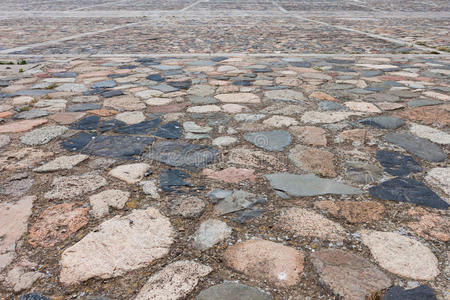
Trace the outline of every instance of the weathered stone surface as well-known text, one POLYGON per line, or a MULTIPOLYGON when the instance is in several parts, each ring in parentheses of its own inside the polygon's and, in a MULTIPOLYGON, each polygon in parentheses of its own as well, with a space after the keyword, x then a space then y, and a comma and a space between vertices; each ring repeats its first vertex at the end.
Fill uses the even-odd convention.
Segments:
POLYGON ((27 120, 14 122, 10 122, 4 125, 0 125, 0 133, 7 133, 12 132, 10 133, 24 132, 29 130, 33 128, 34 127, 44 124, 48 122, 46 119, 34 119, 32 120, 27 120))
POLYGON ((250 169, 245 169, 232 167, 219 171, 215 171, 211 169, 204 169, 201 173, 209 178, 218 180, 223 181, 229 183, 237 183, 244 180, 249 179, 250 182, 254 182, 256 178, 254 172, 254 170, 250 169))
POLYGON ((415 180, 408 178, 397 177, 386 181, 376 186, 369 188, 370 195, 373 197, 385 200, 389 200, 399 202, 404 202, 431 207, 439 209, 448 209, 449 204, 443 200, 434 192, 424 184, 415 180))
POLYGON ((365 102, 361 102, 349 101, 350 102, 345 102, 344 105, 348 108, 354 111, 357 111, 371 113, 379 113, 382 111, 374 105, 375 104, 365 102))
POLYGON ((126 112, 120 113, 115 116, 115 120, 116 119, 130 125, 132 124, 136 124, 144 121, 145 119, 145 115, 140 111, 132 111, 130 112, 126 112))
POLYGON ((76 121, 77 121, 86 115, 85 113, 81 112, 66 112, 64 113, 57 113, 49 116, 49 120, 50 119, 60 124, 65 125, 70 124, 76 121))
POLYGON ((219 196, 213 197, 214 202, 217 203, 215 206, 216 211, 221 215, 227 214, 243 210, 250 208, 258 204, 265 204, 267 200, 265 196, 261 196, 241 190, 234 190, 219 196))
POLYGON ((233 93, 231 94, 220 94, 215 96, 217 99, 224 103, 260 103, 260 99, 257 95, 250 93, 233 93))
POLYGON ((396 114, 397 116, 402 118, 406 118, 414 122, 418 122, 422 124, 429 125, 434 124, 440 126, 446 126, 450 125, 450 111, 434 106, 427 106, 425 107, 420 107, 402 111, 396 114))
POLYGON ((46 297, 36 293, 28 293, 30 294, 26 294, 21 297, 20 300, 50 300, 50 299, 46 297))
POLYGON ((59 157, 54 160, 47 163, 39 167, 34 169, 35 172, 49 172, 61 170, 69 170, 71 169, 88 158, 88 157, 89 156, 80 154, 81 155, 66 156, 64 155, 59 157))
POLYGON ((312 254, 311 259, 320 276, 320 280, 330 287, 334 293, 347 299, 358 300, 363 299, 370 294, 388 287, 391 285, 391 280, 374 265, 364 258, 345 251, 332 249, 325 249, 312 254))
POLYGON ((10 142, 10 137, 7 135, 0 135, 0 148, 1 148, 9 144, 10 142))
POLYGON ((382 216, 385 210, 384 206, 379 203, 371 201, 366 202, 350 201, 319 201, 315 202, 315 206, 320 209, 324 209, 328 211, 332 216, 337 217, 343 217, 350 223, 360 223, 379 220, 382 216))
POLYGON ((375 165, 368 164, 357 162, 345 162, 344 164, 345 172, 345 176, 351 180, 358 183, 367 184, 378 181, 382 178, 383 174, 382 169, 375 165))
POLYGON ((151 180, 147 181, 142 181, 138 184, 142 187, 144 194, 148 195, 155 199, 159 199, 160 197, 158 193, 158 189, 155 180, 151 180))
POLYGON ((275 131, 267 131, 247 133, 244 134, 244 139, 258 147, 268 151, 281 151, 290 144, 292 139, 290 134, 288 132, 281 130, 277 130, 275 131))
POLYGON ((219 300, 272 300, 271 295, 267 294, 259 289, 233 282, 224 282, 226 283, 219 284, 206 289, 200 292, 200 293, 196 298, 196 300, 212 300, 210 299, 219 300))
POLYGON ((330 152, 323 150, 307 147, 300 145, 298 145, 291 149, 288 156, 291 161, 299 168, 305 171, 307 171, 327 177, 336 177, 336 172, 334 164, 334 155, 330 152))
POLYGON ((270 181, 271 186, 274 190, 283 192, 290 196, 296 197, 305 196, 311 196, 329 194, 359 194, 363 192, 357 188, 356 188, 337 182, 328 179, 324 179, 311 174, 300 175, 287 173, 276 173, 264 176, 270 181))
POLYGON ((95 218, 99 218, 109 214, 109 206, 114 208, 119 209, 123 208, 125 204, 128 200, 130 196, 130 192, 123 191, 119 190, 115 190, 107 190, 89 197, 89 199, 95 218))
POLYGON ((262 151, 255 151, 250 149, 242 148, 237 148, 235 149, 231 149, 229 154, 228 161, 230 163, 239 165, 243 165, 251 167, 260 168, 263 164, 265 169, 271 170, 275 167, 280 165, 280 163, 276 157, 272 155, 266 153, 262 151))
POLYGON ((104 107, 109 107, 122 111, 136 111, 144 109, 147 106, 137 98, 129 96, 122 96, 118 97, 115 97, 107 99, 104 102, 104 107))
POLYGON ((165 192, 169 193, 171 192, 182 193, 185 191, 185 187, 189 188, 193 186, 189 182, 184 181, 191 176, 182 170, 174 169, 165 169, 161 171, 159 178, 159 182, 161 189, 165 192))
POLYGON ((43 211, 38 220, 30 229, 28 242, 35 247, 39 246, 45 248, 52 248, 57 244, 69 238, 73 234, 86 225, 88 221, 87 216, 88 208, 79 207, 81 205, 74 203, 64 203, 49 207, 43 211))
POLYGON ((401 154, 396 152, 382 150, 376 151, 376 158, 379 162, 384 168, 384 171, 392 175, 397 176, 406 176, 412 173, 422 172, 422 169, 419 164, 415 161, 413 157, 401 154))
POLYGON ((65 284, 72 284, 84 281, 94 277, 107 278, 120 276, 130 271, 146 266, 156 259, 162 258, 168 253, 173 240, 174 231, 168 218, 164 217, 156 208, 150 208, 145 210, 135 210, 130 214, 122 217, 117 216, 102 223, 97 230, 90 233, 73 246, 68 248, 63 252, 61 262, 62 267, 60 275, 60 281, 65 284))
POLYGON ((326 131, 320 127, 308 126, 291 126, 289 129, 290 133, 296 137, 301 143, 309 145, 318 146, 327 146, 326 131))
POLYGON ((406 124, 405 123, 404 121, 398 118, 386 116, 377 116, 379 117, 367 118, 363 119, 359 121, 359 123, 372 126, 376 128, 385 129, 396 129, 406 124))
POLYGON ((264 95, 267 98, 272 100, 289 101, 301 101, 306 100, 306 98, 303 94, 303 93, 288 89, 284 89, 282 90, 274 90, 265 92, 264 95))
POLYGON ((164 299, 171 299, 175 300, 180 299, 184 299, 196 286, 201 278, 209 274, 213 270, 211 267, 192 261, 178 261, 168 265, 163 269, 152 276, 140 291, 135 300, 164 299))
POLYGON ((438 187, 448 195, 450 196, 450 167, 446 167, 448 168, 434 168, 429 171, 428 172, 425 178, 426 181, 430 184, 434 185, 438 187))
POLYGON ((410 152, 425 160, 432 162, 439 162, 444 160, 448 157, 439 146, 427 140, 422 138, 416 137, 407 133, 399 132, 391 133, 384 136, 384 139, 389 142, 401 147, 410 152))
MULTIPOLYGON (((84 132, 80 132, 80 133, 62 142, 61 141, 61 146, 68 151, 73 152, 77 152, 81 150, 87 145, 94 139, 96 135, 94 134, 84 132)), ((85 153, 83 154, 87 154, 89 153, 85 153)))
POLYGON ((238 140, 237 138, 230 136, 221 136, 223 137, 219 137, 213 140, 212 143, 214 146, 223 147, 229 146, 235 144, 238 140))
POLYGON ((288 127, 294 125, 298 125, 298 122, 293 118, 285 116, 276 116, 278 115, 270 117, 270 118, 263 121, 263 124, 272 127, 280 128, 284 127, 288 127))
POLYGON ((34 282, 41 278, 45 276, 43 273, 32 271, 28 271, 28 270, 37 266, 36 264, 28 262, 29 261, 24 260, 17 265, 6 274, 5 282, 11 286, 16 293, 27 289, 31 288, 34 282))
POLYGON ((245 274, 254 279, 261 280, 265 280, 276 287, 280 288, 292 286, 298 283, 304 267, 304 254, 296 249, 284 246, 280 244, 264 240, 249 240, 232 246, 228 248, 224 255, 225 260, 227 265, 236 270, 245 274))
POLYGON ((0 194, 9 196, 10 197, 19 197, 23 196, 29 192, 34 183, 34 179, 30 177, 27 173, 18 173, 6 179, 0 186, 0 194))
POLYGON ((138 163, 136 164, 130 164, 118 166, 113 169, 108 173, 109 175, 124 181, 128 183, 129 184, 134 184, 142 180, 146 172, 150 169, 150 165, 143 163, 138 163))
POLYGON ((95 172, 91 172, 80 175, 66 176, 59 176, 54 178, 52 184, 53 189, 45 194, 44 197, 47 199, 68 199, 75 198, 86 193, 94 191, 106 185, 107 183, 106 179, 102 177, 95 172))
POLYGON ((215 219, 209 219, 202 222, 197 230, 193 236, 193 246, 201 251, 206 250, 212 247, 216 244, 227 238, 231 235, 232 229, 225 222, 215 219))
POLYGON ((0 270, 2 269, 12 261, 15 255, 15 251, 16 243, 27 230, 28 220, 29 217, 32 213, 33 202, 37 198, 34 196, 27 196, 14 203, 0 203, 0 236, 2 237, 0 240, 0 270))
POLYGON ((168 204, 168 210, 171 215, 180 215, 186 218, 196 218, 200 216, 203 212, 206 206, 203 200, 193 196, 189 197, 190 196, 178 196, 175 198, 170 200, 168 204))
POLYGON ((438 144, 449 145, 450 143, 450 134, 449 134, 445 132, 428 126, 416 124, 412 124, 410 127, 410 131, 418 137, 427 139, 433 142, 438 144))
POLYGON ((130 136, 126 135, 120 136, 106 135, 102 135, 96 138, 81 152, 84 154, 98 156, 111 157, 123 159, 128 160, 136 159, 143 154, 146 148, 153 143, 155 139, 150 137, 130 136))
POLYGON ((293 234, 304 237, 314 237, 325 240, 342 241, 345 235, 345 230, 338 224, 312 211, 306 209, 294 207, 287 210, 280 217, 277 226, 293 234))
POLYGON ((187 93, 190 94, 197 96, 203 97, 210 96, 214 94, 215 89, 213 86, 207 85, 194 85, 188 89, 187 93))
POLYGON ((408 210, 407 215, 410 216, 417 217, 417 221, 408 222, 408 226, 418 235, 423 238, 427 240, 437 239, 441 241, 446 242, 450 241, 450 220, 437 214, 428 212, 422 208, 416 208, 408 210))
POLYGON ((417 287, 412 289, 404 289, 399 286, 394 286, 388 289, 385 294, 383 300, 396 300, 400 299, 407 300, 438 300, 433 290, 429 286, 421 285, 417 287))
POLYGON ((351 116, 360 116, 364 114, 365 113, 359 112, 324 112, 312 111, 308 111, 301 118, 302 122, 310 124, 331 123, 336 123, 347 119, 351 116))
POLYGON ((213 161, 217 153, 217 149, 206 146, 179 142, 178 143, 172 142, 162 141, 155 144, 147 156, 149 158, 167 164, 171 166, 189 168, 202 168, 213 161))
POLYGON ((60 136, 66 132, 69 128, 62 126, 48 126, 50 127, 39 128, 24 134, 20 137, 20 141, 24 144, 31 146, 43 145, 48 143, 53 139, 60 136))
POLYGON ((431 250, 418 241, 403 236, 397 233, 391 232, 384 232, 363 230, 361 233, 363 243, 369 248, 372 254, 381 267, 397 275, 418 280, 433 280, 439 274, 438 261, 431 250))

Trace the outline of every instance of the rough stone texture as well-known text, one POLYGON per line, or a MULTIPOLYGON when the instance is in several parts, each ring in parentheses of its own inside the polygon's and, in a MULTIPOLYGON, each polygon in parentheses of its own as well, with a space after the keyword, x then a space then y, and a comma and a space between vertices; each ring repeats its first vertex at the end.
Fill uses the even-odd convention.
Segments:
POLYGON ((365 113, 359 112, 324 112, 312 111, 308 111, 301 118, 302 122, 310 124, 331 123, 336 123, 347 119, 351 116, 360 116, 364 114, 365 113))
POLYGON ((7 135, 0 135, 0 148, 1 148, 9 144, 10 142, 10 137, 7 135))
POLYGON ((184 299, 197 285, 200 279, 204 277, 213 271, 211 267, 192 261, 178 261, 168 265, 160 271, 155 274, 151 277, 140 291, 135 300, 165 299, 170 300, 184 299))
POLYGON ((417 221, 408 222, 407 225, 418 235, 423 238, 427 240, 437 239, 441 241, 446 242, 450 241, 450 220, 437 214, 428 212, 422 208, 416 208, 408 210, 407 215, 417 217, 417 221))
POLYGON ((444 160, 448 157, 439 146, 427 140, 422 138, 416 137, 407 133, 396 132, 394 133, 390 133, 384 136, 384 139, 389 142, 401 147, 410 152, 425 160, 432 162, 439 162, 444 160))
POLYGON ((343 217, 350 223, 362 223, 371 221, 375 221, 381 219, 385 209, 383 205, 379 203, 371 201, 367 202, 349 201, 319 201, 315 202, 315 206, 320 209, 324 209, 328 211, 332 216, 337 217, 343 217))
POLYGON ((119 209, 123 208, 125 204, 128 200, 130 196, 130 192, 123 191, 119 190, 107 190, 100 193, 90 196, 89 199, 93 211, 94 217, 99 218, 109 214, 109 206, 114 208, 119 209))
POLYGON ((379 162, 384 168, 384 171, 392 175, 397 176, 406 176, 412 173, 416 173, 422 171, 422 169, 419 164, 415 161, 413 157, 390 151, 381 150, 376 152, 376 158, 379 162))
POLYGON ((258 204, 265 204, 267 199, 264 195, 258 195, 241 190, 235 190, 231 191, 226 189, 226 193, 219 195, 215 195, 213 198, 214 203, 218 203, 215 206, 215 210, 221 215, 223 215, 243 210, 252 208, 258 204))
POLYGON ((86 193, 94 191, 106 185, 107 183, 106 179, 102 177, 95 172, 87 173, 82 175, 64 176, 59 176, 54 178, 52 182, 52 190, 46 193, 44 196, 47 199, 68 199, 75 198, 86 193))
POLYGON ((0 186, 0 194, 9 196, 10 197, 19 197, 23 196, 29 192, 32 187, 34 183, 34 179, 30 177, 27 173, 18 173, 6 179, 0 186))
POLYGON ((81 282, 94 277, 99 277, 105 279, 120 276, 130 271, 146 266, 156 259, 162 258, 168 253, 173 240, 174 231, 168 218, 164 217, 156 208, 149 208, 145 210, 134 210, 131 214, 124 216, 117 216, 102 223, 97 230, 88 234, 81 241, 63 251, 61 262, 62 267, 60 275, 60 281, 65 284, 72 284, 81 282))
POLYGON ((71 169, 88 158, 88 157, 89 156, 80 154, 81 155, 66 156, 64 155, 59 157, 54 160, 47 163, 39 167, 34 169, 35 172, 49 172, 61 170, 69 170, 71 169))
POLYGON ((202 213, 206 206, 203 200, 196 197, 179 196, 169 201, 168 206, 169 213, 172 215, 180 215, 186 218, 194 218, 199 217, 202 213))
POLYGON ((272 300, 272 296, 256 288, 241 284, 233 282, 226 282, 208 288, 200 292, 200 294, 194 299, 199 300, 257 300, 272 300))
POLYGON ((159 199, 160 197, 158 193, 158 190, 157 185, 155 180, 150 180, 152 181, 142 181, 138 184, 142 187, 144 194, 148 195, 155 199, 159 199))
POLYGON ((193 236, 193 246, 201 251, 206 250, 212 247, 216 244, 227 238, 231 235, 232 229, 225 222, 215 219, 209 219, 202 222, 197 230, 193 236))
POLYGON ((441 189, 443 191, 449 196, 450 196, 450 167, 446 167, 448 168, 434 168, 428 171, 427 176, 426 174, 425 179, 429 184, 434 185, 441 189))
POLYGON ((144 109, 147 106, 143 103, 137 98, 129 96, 122 96, 118 97, 115 97, 107 99, 103 102, 104 107, 108 107, 116 109, 120 111, 135 111, 144 109))
POLYGON ((140 111, 131 111, 133 112, 128 112, 120 113, 115 116, 115 120, 116 119, 123 122, 127 124, 136 124, 141 122, 145 120, 145 115, 140 111))
POLYGON ((416 124, 412 124, 410 127, 410 131, 418 137, 427 139, 435 143, 440 144, 446 145, 450 144, 450 134, 440 130, 427 126, 416 124))
POLYGON ((217 99, 224 103, 260 103, 260 99, 257 95, 250 93, 233 93, 231 94, 220 94, 215 96, 217 99))
POLYGON ((146 172, 150 169, 150 165, 143 163, 138 163, 136 164, 130 164, 118 166, 111 170, 108 174, 111 176, 115 177, 128 183, 129 184, 134 184, 142 180, 146 172))
POLYGON ((379 113, 382 111, 374 105, 375 104, 364 102, 356 102, 350 101, 344 103, 345 106, 354 111, 366 112, 371 113, 379 113))
POLYGON ((294 125, 298 125, 298 123, 294 118, 283 116, 273 116, 263 121, 263 124, 269 126, 278 128, 287 127, 294 125))
POLYGON ((338 224, 326 218, 321 215, 303 208, 290 208, 281 215, 277 224, 278 227, 297 235, 305 237, 316 237, 323 240, 342 241, 345 235, 345 229, 338 224))
POLYGON ((268 91, 264 93, 264 96, 269 99, 273 100, 288 101, 299 101, 306 100, 305 96, 300 92, 295 91, 293 90, 286 89, 282 90, 278 90, 268 91))
POLYGON ((305 171, 310 172, 326 177, 333 177, 337 176, 334 164, 334 155, 330 152, 323 150, 307 147, 300 145, 298 145, 291 149, 288 156, 290 160, 294 162, 297 167, 305 171))
POLYGON ((391 280, 374 265, 364 258, 343 250, 325 249, 312 254, 311 257, 313 264, 319 274, 321 281, 327 285, 337 294, 349 300, 358 300, 363 299, 373 293, 391 286, 391 280))
POLYGON ((361 233, 363 243, 369 248, 372 254, 381 267, 397 275, 418 280, 433 280, 439 274, 438 261, 431 250, 418 241, 403 236, 397 233, 391 232, 370 231, 364 230, 361 233))
POLYGON ((270 182, 273 189, 280 191, 282 191, 291 196, 297 197, 304 196, 311 196, 329 194, 359 194, 363 192, 356 188, 337 182, 328 179, 324 179, 311 174, 300 175, 285 173, 277 173, 275 174, 270 174, 265 176, 270 182))
POLYGON ((343 165, 345 169, 345 176, 351 180, 358 183, 365 184, 376 182, 383 177, 383 170, 379 167, 375 165, 368 164, 356 162, 345 162, 343 165))
POLYGON ((28 242, 35 247, 39 246, 45 248, 52 248, 57 244, 69 238, 73 234, 86 225, 88 222, 87 216, 88 208, 80 207, 80 203, 63 203, 48 208, 40 215, 38 220, 30 229, 28 242))
POLYGON ((441 209, 448 209, 449 204, 443 200, 434 192, 432 190, 422 183, 409 178, 398 177, 383 182, 376 186, 369 188, 369 192, 371 196, 380 199, 401 202, 405 202, 441 209))
POLYGON ((98 156, 111 157, 128 160, 136 159, 143 154, 145 150, 148 146, 153 144, 155 138, 148 137, 125 135, 118 136, 116 135, 102 135, 97 137, 85 148, 82 151, 83 154, 98 156))
POLYGON ((238 140, 237 138, 230 136, 223 136, 221 137, 215 138, 212 142, 212 143, 214 146, 223 147, 229 146, 235 144, 238 140))
POLYGON ((414 122, 418 122, 425 125, 430 125, 434 124, 440 126, 446 126, 450 125, 450 112, 445 110, 440 107, 428 106, 424 107, 420 107, 402 111, 396 114, 397 116, 402 118, 406 118, 414 122))
POLYGON ((50 126, 31 131, 21 136, 20 140, 23 144, 31 146, 42 145, 46 144, 55 138, 60 136, 66 132, 69 128, 62 126, 50 126))
POLYGON ((228 266, 236 270, 245 274, 253 279, 260 280, 264 280, 278 288, 282 288, 295 285, 301 280, 300 276, 302 275, 304 267, 304 254, 298 250, 276 243, 264 240, 256 239, 258 240, 248 240, 232 246, 228 248, 224 254, 225 261, 228 266))
POLYGON ((49 120, 50 119, 60 124, 65 125, 70 124, 81 119, 82 118, 87 114, 83 112, 66 112, 64 113, 57 113, 49 116, 49 120))
POLYGON ((4 125, 0 125, 0 133, 15 133, 27 131, 33 128, 34 127, 44 124, 48 122, 46 119, 35 119, 33 120, 28 120, 13 122, 4 125))
POLYGON ((296 137, 301 143, 309 145, 318 146, 327 146, 326 131, 320 127, 308 126, 291 126, 289 129, 290 133, 296 137))
POLYGON ((27 231, 28 219, 32 212, 33 201, 37 200, 35 196, 27 196, 14 203, 0 203, 0 236, 2 237, 0 240, 0 270, 2 269, 11 262, 15 255, 14 250, 15 252, 16 243, 22 236, 27 231))
POLYGON ((376 128, 385 129, 396 129, 406 124, 405 123, 404 121, 398 118, 385 116, 377 116, 379 117, 367 118, 363 119, 359 121, 359 123, 372 126, 376 128))
POLYGON ((14 292, 19 292, 31 288, 34 282, 41 278, 45 276, 43 273, 32 271, 27 272, 27 269, 34 268, 36 267, 36 264, 31 263, 27 261, 22 261, 12 269, 8 273, 5 279, 6 283, 13 287, 14 292))
POLYGON ((243 137, 247 141, 253 144, 258 147, 268 151, 283 151, 284 148, 290 144, 292 139, 290 134, 288 132, 281 130, 274 131, 266 131, 249 133, 245 133, 243 137))
POLYGON ((233 164, 249 166, 250 167, 261 168, 262 164, 265 169, 272 169, 280 164, 278 160, 275 156, 268 154, 262 151, 256 151, 244 148, 237 148, 235 149, 231 149, 229 153, 228 162, 233 164))
POLYGON ((247 179, 251 182, 254 182, 256 178, 254 172, 254 170, 250 169, 245 169, 232 167, 219 171, 215 171, 211 169, 204 169, 201 173, 209 178, 218 180, 223 181, 229 183, 237 183, 243 181, 247 179))

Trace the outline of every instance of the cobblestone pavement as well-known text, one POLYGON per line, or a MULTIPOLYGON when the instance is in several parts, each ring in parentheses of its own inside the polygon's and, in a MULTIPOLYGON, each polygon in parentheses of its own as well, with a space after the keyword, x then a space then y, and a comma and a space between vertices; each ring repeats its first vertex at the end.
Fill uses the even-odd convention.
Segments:
POLYGON ((448 1, 339 1, 288 1, 100 0, 20 1, 4 0, 0 23, 0 299, 41 300, 84 299, 88 300, 129 299, 252 299, 296 300, 301 299, 449 299, 450 181, 449 155, 450 149, 450 73, 448 1))

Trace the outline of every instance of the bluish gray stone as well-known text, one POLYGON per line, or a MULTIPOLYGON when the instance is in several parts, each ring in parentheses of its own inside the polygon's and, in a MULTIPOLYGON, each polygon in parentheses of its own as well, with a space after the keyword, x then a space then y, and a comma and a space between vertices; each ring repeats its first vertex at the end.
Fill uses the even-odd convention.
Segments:
POLYGON ((183 187, 192 187, 192 185, 184 180, 190 177, 190 175, 189 174, 183 171, 174 169, 163 169, 159 177, 159 183, 161 188, 164 192, 168 192, 168 193, 176 191, 180 192, 181 191, 183 187))
POLYGON ((200 292, 200 293, 196 298, 196 300, 273 300, 272 296, 264 292, 253 287, 233 282, 224 282, 226 283, 219 284, 206 289, 200 292))
POLYGON ((118 133, 135 134, 150 134, 158 128, 160 124, 160 120, 161 119, 157 118, 155 119, 138 123, 114 129, 114 132, 118 133))
POLYGON ((418 107, 427 106, 438 105, 442 103, 441 101, 433 99, 416 99, 408 102, 407 104, 412 107, 418 107))
POLYGON ((376 158, 383 167, 386 172, 392 175, 397 176, 406 176, 411 173, 415 173, 423 171, 422 170, 421 166, 415 161, 413 157, 401 154, 396 152, 380 150, 376 152, 376 158))
POLYGON ((78 75, 77 74, 76 72, 58 72, 56 73, 52 73, 51 75, 52 77, 61 78, 74 78, 78 75))
POLYGON ((29 119, 38 118, 50 115, 50 113, 46 111, 42 110, 34 109, 33 110, 25 111, 14 115, 14 119, 29 119))
POLYGON ((101 81, 93 83, 91 86, 92 89, 105 88, 112 88, 117 86, 116 82, 113 80, 103 80, 105 81, 101 81))
POLYGON ((277 191, 281 191, 290 196, 297 197, 312 196, 328 194, 361 194, 362 192, 360 189, 328 179, 321 178, 312 174, 307 174, 301 175, 286 173, 276 173, 274 174, 264 175, 269 181, 273 189, 277 191))
POLYGON ((50 298, 45 297, 40 294, 34 293, 28 293, 30 294, 26 294, 21 297, 20 300, 50 300, 50 298))
POLYGON ((401 147, 419 157, 425 160, 433 162, 437 162, 444 161, 447 157, 444 151, 437 145, 433 143, 426 139, 417 137, 405 132, 394 133, 390 133, 384 136, 384 138, 386 141, 401 147))
POLYGON ((359 123, 366 125, 369 125, 377 128, 384 129, 396 129, 400 127, 405 125, 405 122, 399 118, 387 116, 377 116, 379 117, 366 118, 359 121, 359 123))
POLYGON ((438 299, 435 294, 432 288, 426 285, 422 285, 415 288, 407 290, 399 286, 394 286, 388 289, 385 294, 383 300, 436 300, 438 299))
POLYGON ((102 104, 92 103, 84 103, 80 104, 76 104, 68 106, 66 110, 68 112, 77 112, 91 110, 96 110, 101 108, 102 106, 102 104))
POLYGON ((73 152, 77 152, 82 150, 85 146, 91 142, 96 135, 94 134, 84 132, 80 132, 80 133, 62 142, 61 141, 61 146, 68 151, 73 152))
POLYGON ((283 149, 291 143, 292 138, 290 134, 286 131, 282 130, 277 130, 273 131, 268 131, 248 133, 244 133, 244 139, 258 147, 268 151, 283 151, 283 149))
POLYGON ((118 136, 102 135, 95 138, 82 152, 83 154, 106 157, 111 157, 123 159, 127 160, 138 159, 144 152, 146 148, 154 142, 154 138, 149 137, 127 136, 118 136))
POLYGON ((160 84, 151 87, 152 89, 160 91, 164 93, 168 93, 178 91, 179 89, 169 85, 165 84, 160 84))
POLYGON ((71 124, 70 127, 71 129, 80 130, 93 130, 97 129, 98 123, 100 118, 98 117, 100 116, 88 116, 76 122, 71 124))

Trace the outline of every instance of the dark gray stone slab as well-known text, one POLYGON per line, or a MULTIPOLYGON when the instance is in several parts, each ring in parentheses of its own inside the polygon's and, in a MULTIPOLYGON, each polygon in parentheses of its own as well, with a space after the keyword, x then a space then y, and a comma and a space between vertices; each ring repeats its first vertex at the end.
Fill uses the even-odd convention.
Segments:
POLYGON ((148 80, 159 82, 163 82, 164 80, 164 78, 159 74, 152 74, 150 75, 149 75, 145 78, 148 80))
POLYGON ((390 133, 384 136, 384 138, 386 141, 401 147, 407 151, 425 160, 433 162, 437 162, 444 161, 447 157, 443 150, 437 145, 433 143, 426 139, 417 137, 405 132, 401 132, 397 133, 390 133))
POLYGON ((14 119, 29 119, 38 118, 50 115, 50 113, 46 111, 42 110, 34 109, 33 110, 25 111, 14 115, 14 119))
POLYGON ((182 135, 181 125, 176 121, 172 121, 165 124, 163 125, 154 132, 152 133, 155 137, 156 136, 168 139, 179 139, 182 135))
POLYGON ((123 159, 128 160, 136 159, 140 157, 144 152, 149 145, 153 144, 155 138, 148 137, 126 136, 121 136, 101 135, 94 139, 92 143, 87 146, 82 152, 83 154, 106 157, 111 157, 123 159))
POLYGON ((103 80, 105 81, 101 81, 93 83, 91 86, 92 89, 105 88, 112 88, 117 86, 116 82, 113 80, 103 80))
POLYGON ((159 177, 159 183, 161 188, 164 192, 168 192, 168 193, 176 191, 181 192, 183 187, 192 187, 192 185, 184 180, 190 177, 190 175, 189 174, 183 171, 174 169, 163 169, 159 177))
POLYGON ((91 110, 96 110, 101 108, 102 106, 102 104, 92 103, 84 103, 80 104, 76 104, 68 106, 66 110, 68 112, 77 112, 91 110))
POLYGON ((270 300, 272 299, 271 295, 267 294, 264 292, 253 287, 237 283, 231 282, 226 282, 221 284, 213 286, 200 292, 200 293, 196 298, 196 300, 270 300))
POLYGON ((407 103, 409 106, 414 107, 430 106, 442 104, 442 102, 438 100, 432 99, 414 99, 416 100, 412 100, 407 103))
POLYGON ((20 300, 50 300, 50 298, 48 298, 40 294, 34 293, 28 293, 30 294, 26 294, 21 297, 20 300))
POLYGON ((385 294, 383 300, 436 300, 438 299, 435 294, 432 288, 426 285, 422 285, 415 288, 407 290, 399 286, 394 286, 388 289, 385 294))
POLYGON ((415 173, 423 171, 422 170, 421 166, 415 161, 413 157, 390 151, 381 150, 376 152, 376 158, 379 162, 384 168, 384 171, 392 175, 397 176, 406 176, 411 173, 415 173))
POLYGON ((291 143, 292 139, 291 135, 287 131, 281 130, 277 130, 273 131, 268 131, 248 133, 244 133, 244 139, 258 147, 268 151, 283 151, 283 149, 291 143))
POLYGON ((80 133, 62 142, 61 141, 61 146, 65 149, 72 152, 77 152, 82 150, 86 145, 92 141, 92 140, 96 135, 97 134, 93 134, 84 132, 80 132, 80 133))
POLYGON ((154 145, 151 150, 146 156, 147 158, 161 162, 171 166, 187 168, 202 168, 213 161, 218 151, 214 148, 208 146, 191 144, 182 142, 177 142, 161 141, 154 145))
POLYGON ((440 197, 424 184, 415 180, 408 178, 398 177, 384 182, 374 187, 368 188, 371 196, 379 199, 388 200, 399 202, 404 202, 441 209, 448 209, 449 204, 440 198, 440 197))
POLYGON ((78 75, 77 74, 76 72, 58 72, 56 73, 52 73, 51 75, 52 77, 61 78, 74 78, 78 75))
POLYGON ((101 119, 97 116, 88 116, 76 122, 71 124, 70 127, 71 129, 80 130, 96 130, 98 125, 99 119, 101 119))
POLYGON ((114 132, 118 133, 135 134, 149 134, 156 130, 159 126, 160 124, 160 120, 161 119, 157 118, 155 119, 141 122, 136 124, 130 125, 127 126, 114 129, 114 132))

